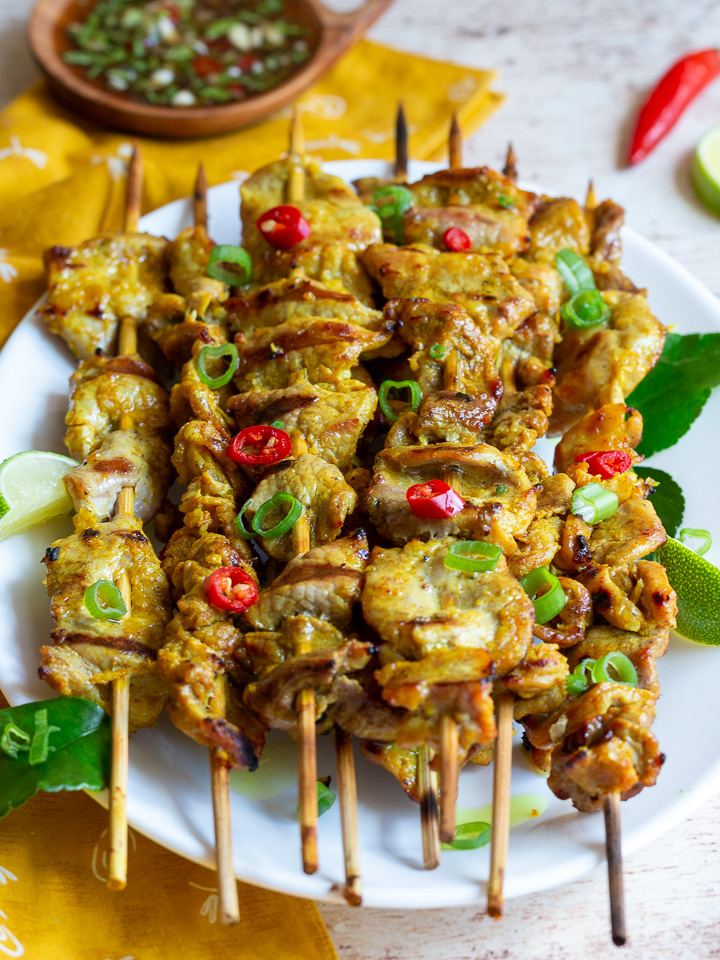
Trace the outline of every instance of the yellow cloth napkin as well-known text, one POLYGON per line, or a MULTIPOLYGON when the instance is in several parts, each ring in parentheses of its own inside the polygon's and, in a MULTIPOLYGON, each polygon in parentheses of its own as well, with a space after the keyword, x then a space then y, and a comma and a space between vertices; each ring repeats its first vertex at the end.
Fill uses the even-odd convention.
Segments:
MULTIPOLYGON (((31 960, 275 960, 334 960, 336 954, 313 903, 239 884, 241 927, 224 928, 219 923, 216 874, 192 864, 134 833, 130 848, 128 889, 119 894, 108 893, 103 882, 107 814, 84 794, 41 795, 0 823, 0 958, 25 956, 31 960)), ((71 245, 121 224, 130 136, 93 127, 57 104, 41 82, 0 113, 0 346, 43 290, 42 250, 54 244, 71 245)), ((422 160, 442 157, 452 113, 457 110, 464 133, 472 132, 501 103, 502 97, 489 89, 495 74, 398 52, 364 40, 300 101, 308 151, 324 159, 393 158, 396 100, 403 99, 409 126, 411 156, 422 160)), ((219 138, 177 142, 143 139, 145 211, 191 193, 198 162, 202 159, 211 185, 240 177, 279 156, 287 147, 289 109, 256 126, 219 138)))
MULTIPOLYGON (((0 347, 24 313, 43 292, 42 251, 53 244, 72 245, 105 230, 119 229, 122 217, 125 165, 131 146, 131 135, 105 130, 83 121, 51 99, 44 83, 38 83, 0 114, 0 347)), ((411 156, 417 159, 439 159, 444 155, 450 117, 456 109, 465 134, 479 126, 502 103, 502 96, 489 90, 495 74, 396 51, 369 41, 362 41, 300 100, 308 152, 325 159, 393 158, 396 101, 403 100, 408 121, 411 156)), ((198 140, 172 141, 145 138, 141 141, 145 172, 143 210, 149 211, 191 192, 198 162, 202 159, 211 185, 240 177, 277 157, 287 148, 289 107, 262 123, 222 137, 198 140)))

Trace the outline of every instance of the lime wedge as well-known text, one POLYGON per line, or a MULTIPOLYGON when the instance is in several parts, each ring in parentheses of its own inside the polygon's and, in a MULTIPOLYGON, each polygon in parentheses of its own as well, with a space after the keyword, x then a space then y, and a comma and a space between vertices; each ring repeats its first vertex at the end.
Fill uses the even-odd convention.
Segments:
POLYGON ((720 644, 720 570, 684 544, 670 537, 667 542, 656 551, 657 560, 666 566, 668 578, 678 597, 677 632, 688 639, 699 643, 710 644, 720 644))
POLYGON ((50 452, 26 451, 13 456, 0 463, 0 540, 72 510, 72 503, 65 490, 62 477, 79 464, 71 458, 50 452))
POLYGON ((693 186, 698 197, 703 204, 716 215, 720 216, 720 123, 706 132, 699 142, 694 154, 691 170, 691 175, 693 186))

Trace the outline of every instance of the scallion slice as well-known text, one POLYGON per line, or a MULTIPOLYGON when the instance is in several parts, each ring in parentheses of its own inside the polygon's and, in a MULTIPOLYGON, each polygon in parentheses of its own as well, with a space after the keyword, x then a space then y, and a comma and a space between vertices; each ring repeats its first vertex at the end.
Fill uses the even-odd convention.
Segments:
POLYGON ((119 588, 111 581, 102 578, 85 589, 84 596, 84 604, 91 616, 96 619, 117 621, 127 613, 127 608, 119 588))
POLYGON ((252 274, 252 264, 250 254, 242 247, 231 245, 218 245, 212 249, 206 270, 208 276, 232 286, 238 286, 246 284, 250 281, 252 274), (236 270, 224 268, 223 264, 234 264, 241 268, 236 270))
POLYGON ((429 352, 431 356, 435 359, 444 359, 446 353, 446 349, 444 345, 440 344, 433 344, 430 348, 429 352))
POLYGON ((30 749, 28 760, 29 765, 33 766, 43 763, 47 760, 49 753, 49 737, 52 732, 60 730, 60 728, 53 725, 48 725, 48 712, 46 707, 37 711, 34 716, 34 721, 35 727, 30 749))
POLYGON ((634 687, 638 686, 638 676, 635 667, 626 655, 618 651, 612 651, 599 658, 592 667, 591 678, 594 683, 607 682, 620 682, 634 687), (611 675, 610 670, 615 672, 615 676, 611 675))
POLYGON ((538 567, 519 582, 531 599, 533 604, 537 623, 543 624, 549 621, 561 611, 566 604, 567 599, 557 577, 550 573, 546 567, 538 567))
POLYGON ((567 247, 557 253, 554 259, 555 265, 571 295, 574 295, 583 290, 595 290, 596 286, 593 273, 582 257, 567 247))
POLYGON ((449 548, 444 560, 445 567, 468 572, 494 571, 502 554, 501 547, 479 541, 461 541, 452 544, 449 548))
POLYGON ((13 758, 17 758, 20 752, 26 752, 30 751, 31 736, 12 722, 7 722, 4 727, 0 739, 0 749, 13 758))
POLYGON ((413 205, 414 197, 410 190, 403 186, 390 184, 380 187, 374 191, 372 209, 376 212, 380 219, 384 230, 392 233, 395 243, 400 244, 403 238, 403 214, 413 205))
POLYGON ((242 538, 249 540, 253 540, 256 534, 245 526, 244 517, 245 512, 251 501, 249 498, 241 508, 236 518, 235 522, 237 531, 242 538))
POLYGON ((571 507, 571 512, 590 524, 594 524, 613 516, 618 508, 619 500, 616 494, 596 483, 590 483, 580 488, 576 488, 573 493, 571 507))
POLYGON ((378 402, 381 409, 386 418, 391 422, 396 422, 398 417, 389 405, 389 395, 391 391, 399 391, 403 389, 409 389, 411 394, 410 404, 410 408, 413 412, 417 410, 422 399, 422 392, 418 383, 412 380, 400 381, 384 380, 380 387, 378 394, 378 402))
POLYGON ((274 539, 288 532, 295 524, 301 515, 303 506, 293 495, 285 492, 278 492, 272 498, 261 505, 252 520, 252 528, 256 535, 261 536, 266 539, 274 539), (284 518, 270 529, 263 529, 263 523, 268 514, 275 508, 288 504, 288 510, 284 518))
POLYGON ((712 544, 712 537, 708 530, 700 528, 684 528, 679 531, 678 538, 680 541, 690 547, 698 556, 702 556, 708 551, 712 544), (701 542, 695 547, 687 543, 687 539, 696 539, 701 542))
POLYGON ((454 839, 450 843, 442 845, 444 850, 472 850, 487 845, 491 836, 491 826, 487 822, 480 821, 460 824, 457 826, 454 839))
POLYGON ((573 672, 566 679, 566 689, 569 694, 575 695, 579 695, 587 691, 590 685, 592 669, 596 661, 591 658, 583 658, 576 666, 573 672))
POLYGON ((232 342, 215 346, 207 345, 200 350, 197 361, 198 374, 203 383, 211 389, 218 389, 230 382, 238 366, 239 360, 237 348, 232 342), (206 370, 207 359, 218 359, 226 357, 231 361, 228 367, 223 374, 215 378, 211 378, 206 370))
POLYGON ((574 329, 586 329, 603 323, 610 315, 610 309, 597 290, 582 290, 572 296, 570 300, 561 306, 560 313, 567 326, 574 329))

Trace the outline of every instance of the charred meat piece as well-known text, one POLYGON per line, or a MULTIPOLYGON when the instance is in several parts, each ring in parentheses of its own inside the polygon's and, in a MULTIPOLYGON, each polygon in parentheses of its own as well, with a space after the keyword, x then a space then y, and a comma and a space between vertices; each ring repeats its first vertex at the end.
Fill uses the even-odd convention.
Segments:
MULTIPOLYGON (((303 513, 309 529, 310 548, 330 542, 338 537, 346 518, 357 506, 357 496, 354 490, 347 484, 338 468, 311 454, 304 454, 295 460, 283 462, 269 469, 243 508, 243 519, 249 525, 261 507, 278 493, 289 493, 303 506, 303 513)), ((272 558, 285 562, 293 559, 292 529, 280 536, 270 538, 259 536, 258 541, 263 550, 272 558)), ((262 529, 268 530, 280 522, 287 513, 287 507, 272 509, 264 519, 262 529)))
POLYGON ((214 244, 208 237, 204 227, 194 226, 184 229, 168 246, 168 256, 170 277, 174 290, 185 299, 187 312, 193 312, 203 318, 211 303, 223 303, 229 297, 229 290, 226 284, 207 275, 207 267, 214 244))
POLYGON ((368 512, 381 535, 394 543, 403 544, 414 538, 435 539, 451 535, 495 543, 508 555, 516 549, 515 535, 524 534, 535 514, 536 491, 522 466, 511 456, 485 444, 466 446, 451 444, 439 444, 431 446, 385 448, 376 456, 373 481, 368 494, 368 512), (416 517, 406 499, 409 486, 440 478, 455 469, 462 477, 462 495, 466 505, 461 512, 447 519, 433 520, 416 517))
POLYGON ((89 359, 98 351, 107 354, 115 354, 118 329, 121 318, 127 315, 142 323, 151 303, 166 291, 166 272, 167 240, 146 234, 120 233, 89 240, 75 247, 52 247, 45 252, 44 258, 49 295, 47 305, 40 311, 50 331, 59 335, 65 340, 75 356, 81 359, 89 359))
MULTIPOLYGON (((204 346, 226 341, 227 337, 226 313, 224 307, 215 301, 209 303, 202 314, 190 309, 186 300, 177 294, 167 293, 155 300, 148 311, 144 329, 152 340, 156 342, 167 359, 176 364, 181 364, 189 360, 193 353, 193 348, 197 342, 204 346)), ((206 278, 211 283, 217 282, 206 278)))
POLYGON ((441 303, 456 303, 465 309, 484 335, 504 338, 511 335, 524 320, 537 310, 532 296, 517 282, 504 259, 497 255, 444 253, 423 244, 400 248, 390 244, 376 244, 368 249, 361 259, 364 266, 380 285, 386 299, 426 299, 441 303))
POLYGON ((452 540, 444 539, 423 543, 414 540, 401 549, 374 549, 361 600, 366 621, 405 659, 420 659, 435 651, 454 650, 458 648, 483 649, 491 655, 495 674, 502 676, 523 658, 531 642, 534 619, 533 607, 525 592, 515 579, 502 569, 471 574, 447 568, 444 561, 452 540))
POLYGON ((134 518, 119 518, 80 530, 65 539, 53 543, 45 554, 46 573, 45 582, 51 601, 51 612, 56 624, 51 636, 55 645, 40 648, 43 658, 38 674, 62 694, 84 697, 110 710, 110 684, 119 677, 131 676, 130 729, 152 725, 162 709, 168 692, 155 674, 155 656, 162 643, 171 612, 168 584, 150 543, 142 532, 141 522, 134 518), (91 615, 84 602, 85 591, 99 580, 116 581, 122 573, 128 573, 131 599, 129 612, 118 620, 97 619, 91 615))

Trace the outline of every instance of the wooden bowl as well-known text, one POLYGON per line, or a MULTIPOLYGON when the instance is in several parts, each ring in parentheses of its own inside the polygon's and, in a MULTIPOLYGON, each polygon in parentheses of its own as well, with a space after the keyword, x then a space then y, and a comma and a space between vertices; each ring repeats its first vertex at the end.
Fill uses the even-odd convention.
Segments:
POLYGON ((202 137, 231 131, 260 120, 296 98, 318 80, 386 9, 393 0, 367 0, 357 9, 347 13, 333 13, 319 0, 287 0, 289 15, 307 29, 311 56, 303 66, 278 87, 240 102, 202 107, 177 108, 138 103, 111 92, 85 78, 79 68, 66 63, 61 55, 71 47, 65 31, 68 24, 87 15, 90 6, 86 0, 38 0, 29 20, 29 43, 36 61, 47 77, 51 90, 61 101, 84 117, 102 125, 142 134, 165 137, 202 137))

